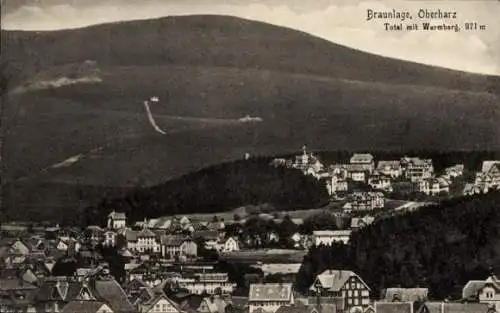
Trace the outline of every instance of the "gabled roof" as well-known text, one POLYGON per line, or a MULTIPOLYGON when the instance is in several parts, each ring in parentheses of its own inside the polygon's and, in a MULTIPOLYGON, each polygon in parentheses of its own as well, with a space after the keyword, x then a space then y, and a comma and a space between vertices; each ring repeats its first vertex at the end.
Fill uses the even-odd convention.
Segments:
POLYGON ((142 237, 140 238, 145 238, 156 237, 156 234, 154 232, 147 228, 143 228, 137 235, 137 238, 142 237))
POLYGON ((251 284, 250 287, 248 301, 287 301, 291 299, 293 291, 292 288, 292 284, 251 284))
POLYGON ((368 163, 372 162, 374 158, 373 155, 372 155, 368 153, 356 153, 358 154, 354 154, 350 159, 350 163, 368 163))
POLYGON ((128 313, 135 312, 135 310, 124 291, 118 283, 113 279, 100 279, 94 281, 92 285, 97 293, 99 299, 104 301, 109 304, 114 313, 128 313))
POLYGON ((428 295, 428 288, 388 288, 384 291, 384 295, 383 299, 388 302, 398 301, 401 302, 410 302, 426 300, 428 295))
POLYGON ((125 213, 121 212, 112 211, 107 217, 116 220, 125 220, 126 218, 126 217, 125 213))
POLYGON ((469 281, 464 287, 462 291, 462 298, 465 300, 470 300, 475 299, 478 297, 478 293, 485 285, 486 283, 483 279, 482 281, 478 280, 473 280, 475 281, 469 281))
POLYGON ((206 240, 216 240, 218 239, 220 235, 218 231, 196 231, 193 235, 194 238, 199 237, 201 237, 205 239, 206 240))
POLYGON ((224 313, 226 308, 230 303, 222 298, 218 296, 214 297, 205 297, 200 304, 200 308, 203 303, 205 303, 206 304, 210 313, 224 313))
POLYGON ((145 303, 143 303, 143 307, 142 311, 144 312, 148 312, 149 311, 154 307, 157 302, 163 299, 167 300, 178 312, 182 311, 178 304, 171 299, 166 296, 165 293, 161 292, 156 292, 156 293, 153 298, 149 301, 145 303))
POLYGON ((37 301, 43 302, 52 301, 68 301, 72 300, 76 298, 81 289, 82 285, 81 283, 73 280, 69 280, 64 277, 48 277, 42 282, 36 297, 37 301))
POLYGON ((6 291, 25 290, 36 289, 37 287, 33 285, 18 278, 10 278, 8 279, 0 279, 0 291, 6 291))
POLYGON ((488 161, 483 161, 482 166, 481 172, 486 173, 490 172, 490 171, 494 165, 500 164, 500 160, 486 160, 488 161))
POLYGON ((315 282, 309 289, 315 292, 316 288, 315 284, 317 282, 321 283, 322 288, 331 291, 336 292, 340 291, 347 281, 352 277, 358 278, 360 282, 364 284, 367 289, 370 290, 369 286, 356 274, 349 270, 327 270, 317 276, 315 282))
POLYGON ((67 304, 66 304, 61 312, 62 313, 76 313, 74 312, 83 313, 95 313, 104 307, 109 309, 109 308, 105 303, 98 301, 72 301, 67 304))
POLYGON ((411 302, 375 302, 374 308, 376 313, 413 313, 413 303, 411 302))
POLYGON ((189 240, 189 238, 188 236, 180 235, 165 235, 160 237, 160 241, 162 245, 170 246, 174 246, 177 247, 182 245, 185 241, 189 240))

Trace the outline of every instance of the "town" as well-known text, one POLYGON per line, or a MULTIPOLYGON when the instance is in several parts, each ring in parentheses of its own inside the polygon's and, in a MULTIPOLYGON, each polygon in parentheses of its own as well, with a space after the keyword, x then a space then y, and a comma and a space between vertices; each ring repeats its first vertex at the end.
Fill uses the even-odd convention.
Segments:
POLYGON ((186 215, 147 218, 142 221, 130 222, 125 213, 111 209, 104 225, 86 225, 84 229, 63 225, 31 225, 3 224, 0 245, 0 312, 67 313, 178 313, 185 312, 218 313, 242 312, 257 313, 403 312, 475 312, 498 312, 500 299, 499 282, 494 273, 487 277, 477 277, 462 286, 462 299, 436 299, 428 296, 433 291, 419 286, 387 286, 379 294, 352 268, 332 267, 318 274, 306 293, 297 291, 295 282, 304 257, 311 248, 337 245, 349 245, 351 236, 359 230, 387 217, 417 210, 442 198, 483 194, 500 189, 500 161, 483 161, 481 170, 473 174, 471 182, 462 178, 467 170, 463 164, 454 164, 439 172, 434 169, 433 160, 406 156, 396 160, 376 160, 370 153, 354 153, 347 164, 323 164, 317 156, 303 147, 302 151, 291 159, 275 158, 269 166, 293 168, 324 183, 331 200, 329 205, 304 217, 293 216, 293 212, 258 213, 246 216, 235 214, 231 218, 214 215, 208 218, 186 215), (236 264, 243 264, 244 271, 236 271, 236 264))

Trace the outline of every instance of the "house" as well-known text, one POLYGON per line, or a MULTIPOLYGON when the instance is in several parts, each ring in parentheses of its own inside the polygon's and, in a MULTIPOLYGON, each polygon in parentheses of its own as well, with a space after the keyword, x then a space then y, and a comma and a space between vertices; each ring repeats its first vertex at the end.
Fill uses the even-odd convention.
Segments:
POLYGON ((434 169, 432 159, 421 159, 417 157, 406 157, 406 156, 401 159, 401 164, 403 169, 404 177, 408 180, 412 182, 416 182, 433 177, 434 169))
POLYGON ((217 250, 217 243, 218 243, 221 236, 221 232, 220 234, 219 231, 195 231, 192 237, 195 238, 203 238, 205 242, 205 248, 211 250, 217 250))
POLYGON ((203 299, 200 304, 196 311, 200 313, 225 313, 227 308, 233 304, 219 295, 214 295, 207 297, 203 298, 203 299))
POLYGON ((363 182, 363 183, 367 182, 368 177, 369 173, 366 169, 366 168, 367 167, 362 164, 348 164, 347 166, 348 176, 352 181, 357 182, 363 182))
POLYGON ((333 174, 323 179, 326 181, 326 185, 327 191, 330 196, 336 193, 340 192, 344 192, 348 191, 348 183, 346 179, 339 176, 335 174, 333 174))
POLYGON ((142 230, 137 233, 137 243, 135 249, 137 251, 141 253, 160 253, 160 245, 157 240, 156 238, 156 234, 148 228, 147 229, 147 225, 145 226, 144 226, 142 230))
POLYGON ((178 257, 195 258, 197 255, 197 244, 187 236, 179 235, 165 235, 160 237, 160 245, 161 253, 162 257, 172 259, 178 257))
POLYGON ((374 304, 374 312, 377 313, 415 313, 414 310, 414 303, 412 302, 394 302, 376 301, 374 304))
POLYGON ((335 242, 346 244, 349 242, 350 237, 352 230, 319 230, 317 231, 313 231, 312 238, 313 244, 317 246, 322 245, 331 245, 335 242))
POLYGON ((368 184, 372 189, 391 192, 392 190, 391 182, 391 178, 388 176, 377 174, 372 174, 368 179, 368 184))
POLYGON ((464 171, 464 165, 462 164, 457 164, 453 166, 446 168, 445 171, 444 170, 446 176, 453 178, 455 178, 463 175, 464 171))
POLYGON ((472 183, 466 183, 463 190, 463 195, 466 196, 471 196, 477 194, 486 193, 488 192, 488 188, 484 189, 477 185, 472 183))
POLYGON ((56 249, 60 250, 61 251, 67 251, 69 247, 69 244, 66 242, 62 240, 58 240, 56 247, 56 249))
MULTIPOLYGON (((478 289, 474 290, 472 287, 470 281, 464 288, 463 292, 464 294, 467 287, 467 292, 470 294, 472 290, 476 292, 475 298, 481 303, 485 303, 494 305, 500 309, 500 280, 495 276, 497 275, 491 274, 487 279, 480 283, 476 282, 471 283, 478 289)), ((465 295, 469 298, 472 296, 465 295)))
POLYGON ((110 230, 108 230, 103 233, 103 239, 104 237, 103 244, 104 246, 113 247, 115 247, 117 243, 117 238, 118 234, 114 231, 110 230))
POLYGON ((390 177, 394 179, 402 176, 402 170, 401 161, 397 160, 383 161, 382 160, 378 162, 376 170, 381 174, 390 177))
POLYGON ((18 278, 14 278, 10 279, 0 279, 0 312, 17 312, 36 313, 35 302, 35 298, 37 287, 34 285, 18 278))
POLYGON ((327 270, 318 275, 309 289, 310 295, 322 297, 340 297, 344 299, 345 310, 351 309, 355 307, 367 307, 370 303, 370 289, 366 283, 356 274, 349 270, 327 270))
POLYGON ((110 308, 110 312, 117 313, 134 313, 135 310, 120 285, 114 279, 106 275, 100 277, 96 271, 95 276, 87 277, 82 281, 65 277, 51 277, 44 280, 41 285, 35 298, 37 305, 37 312, 54 313, 60 312, 68 304, 73 301, 99 301, 107 304, 110 308))
POLYGON ((223 252, 229 252, 238 251, 240 250, 239 243, 238 239, 234 237, 229 237, 225 238, 220 238, 216 246, 218 251, 223 252))
POLYGON ((232 294, 235 288, 236 288, 236 284, 229 281, 228 273, 209 272, 211 273, 196 273, 192 275, 186 275, 180 278, 175 279, 176 283, 180 286, 178 287, 186 289, 191 293, 200 295, 206 293, 211 294, 215 294, 219 293, 224 294, 232 294))
POLYGON ((148 300, 147 298, 139 304, 139 312, 144 313, 178 313, 182 312, 181 308, 174 301, 169 298, 161 291, 155 291, 152 296, 148 300))
POLYGON ((415 310, 412 312, 419 313, 493 313, 497 312, 494 307, 489 306, 488 304, 476 303, 457 303, 437 301, 426 301, 415 310))
POLYGON ((120 212, 116 212, 113 210, 108 216, 107 228, 110 229, 118 229, 126 227, 126 217, 125 213, 120 212))
POLYGON ((137 238, 138 232, 129 228, 122 228, 118 230, 117 229, 117 234, 122 236, 125 238, 126 244, 126 248, 131 251, 136 251, 137 242, 137 238))
POLYGON ((19 239, 16 240, 10 244, 8 251, 9 254, 14 254, 19 255, 26 256, 30 254, 30 249, 28 245, 26 243, 19 239))
POLYGON ((302 149, 303 150, 302 154, 295 156, 295 159, 291 167, 301 170, 305 175, 309 175, 316 176, 316 174, 322 171, 323 167, 322 163, 319 160, 313 153, 307 153, 307 149, 304 145, 302 149))
POLYGON ((350 226, 352 231, 358 230, 362 228, 372 224, 375 220, 376 219, 372 216, 366 215, 368 216, 360 217, 355 217, 351 218, 351 224, 350 226))
POLYGON ((487 187, 491 188, 492 187, 496 187, 500 185, 500 161, 484 161, 482 165, 481 173, 485 176, 484 177, 488 179, 488 182, 487 187))
POLYGON ((366 172, 371 173, 374 171, 375 166, 374 159, 373 155, 365 153, 355 153, 350 159, 349 164, 352 165, 357 165, 362 166, 359 168, 366 172))
POLYGON ((449 186, 448 182, 441 179, 441 180, 437 178, 428 178, 426 179, 425 179, 414 182, 415 187, 417 192, 419 192, 423 193, 427 195, 436 196, 449 193, 449 186))
POLYGON ((389 302, 407 302, 426 301, 428 297, 428 288, 388 288, 382 291, 382 301, 389 302))
POLYGON ((60 313, 114 313, 114 311, 106 304, 102 302, 93 300, 87 301, 72 301, 67 304, 60 313))
POLYGON ((249 313, 258 312, 260 311, 274 313, 282 306, 292 306, 295 302, 294 296, 292 288, 292 284, 250 284, 248 300, 249 313))
POLYGON ((348 201, 344 207, 344 212, 348 213, 352 212, 356 212, 371 211, 377 209, 384 208, 385 204, 385 198, 383 193, 379 192, 355 192, 348 197, 348 201))

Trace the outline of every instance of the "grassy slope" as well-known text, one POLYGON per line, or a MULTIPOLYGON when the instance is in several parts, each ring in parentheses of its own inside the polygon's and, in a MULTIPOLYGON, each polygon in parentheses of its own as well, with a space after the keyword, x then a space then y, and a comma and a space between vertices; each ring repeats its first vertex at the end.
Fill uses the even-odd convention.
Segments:
MULTIPOLYGON (((494 78, 441 69, 374 56, 336 45, 300 32, 229 17, 193 16, 104 25, 75 30, 34 34, 30 32, 3 32, 2 59, 8 61, 14 85, 27 77, 56 77, 75 72, 74 65, 87 60, 96 60, 103 82, 98 84, 85 84, 12 96, 4 114, 7 132, 4 150, 4 164, 7 178, 30 177, 42 182, 53 181, 72 184, 114 186, 132 185, 142 182, 153 184, 209 165, 239 158, 246 152, 270 155, 294 151, 304 143, 319 149, 411 149, 420 148, 450 150, 499 147, 497 96, 486 92, 495 82, 494 78), (154 133, 139 102, 150 95, 159 95, 163 103, 153 108, 158 124, 173 132, 166 136, 154 133), (70 167, 39 173, 41 169, 68 158, 104 146, 103 150, 88 154, 83 160, 70 167), (263 117, 264 122, 259 124, 238 124, 219 120, 238 118, 247 114, 263 117), (214 120, 177 119, 168 116, 219 118, 214 120)), ((19 189, 12 197, 28 201, 32 193, 19 189)))

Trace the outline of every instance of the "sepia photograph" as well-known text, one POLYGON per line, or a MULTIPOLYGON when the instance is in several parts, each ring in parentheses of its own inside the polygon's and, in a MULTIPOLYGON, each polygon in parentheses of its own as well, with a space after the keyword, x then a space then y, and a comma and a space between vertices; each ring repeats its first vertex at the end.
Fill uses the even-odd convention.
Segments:
POLYGON ((1 0, 0 67, 0 313, 500 313, 500 0, 1 0))

